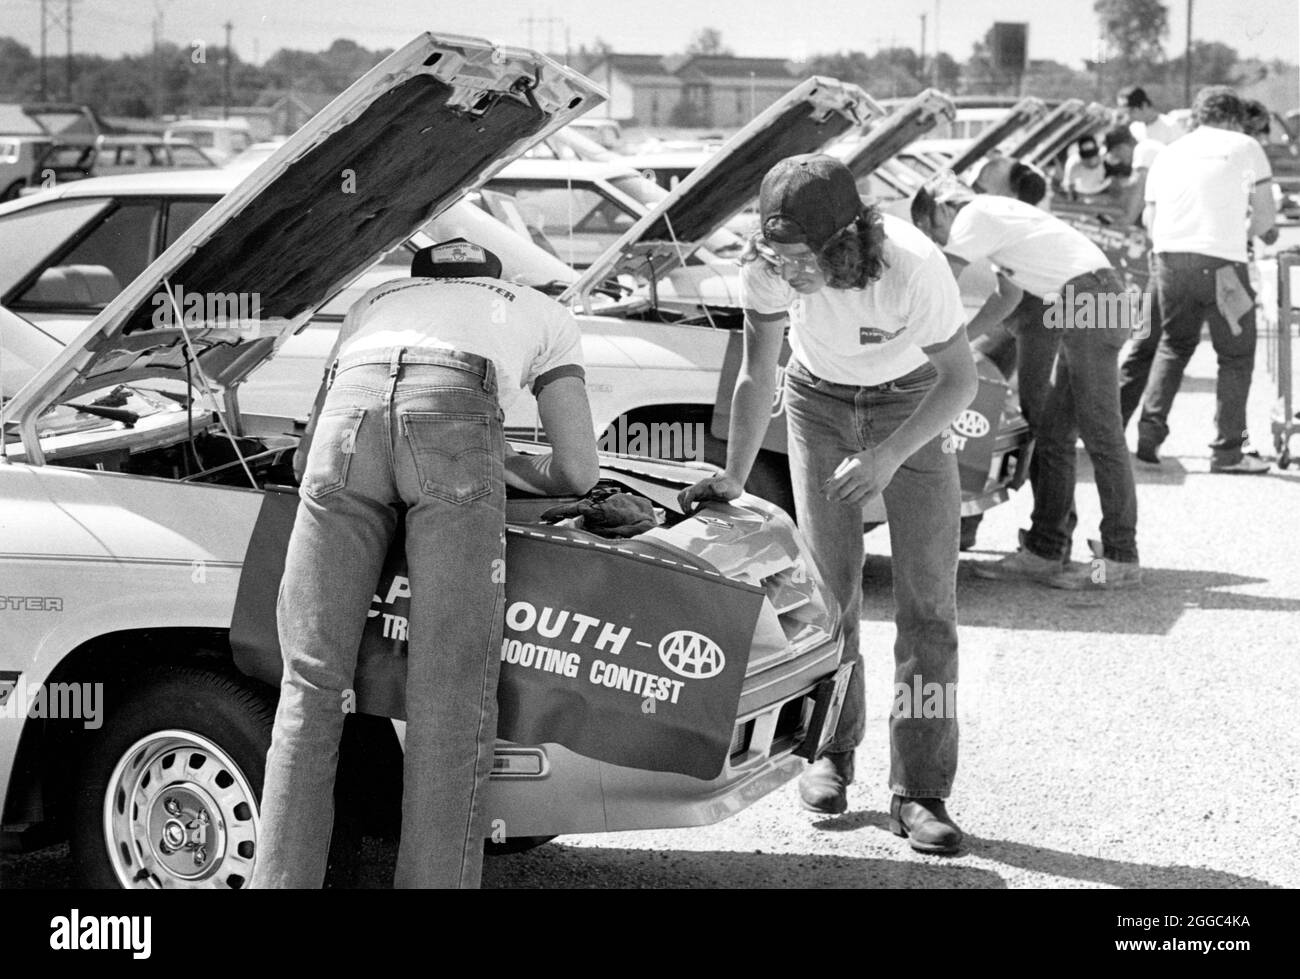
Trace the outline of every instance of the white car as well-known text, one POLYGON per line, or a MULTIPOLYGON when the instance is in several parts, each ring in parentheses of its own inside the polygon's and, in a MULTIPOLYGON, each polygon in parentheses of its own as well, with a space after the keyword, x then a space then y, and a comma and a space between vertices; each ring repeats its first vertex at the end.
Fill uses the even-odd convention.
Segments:
MULTIPOLYGON (((66 343, 54 335, 77 287, 127 269, 107 252, 77 253, 78 245, 142 202, 124 189, 106 200, 57 192, 4 215, 9 229, 31 230, 46 213, 64 219, 69 241, 35 236, 3 288, 22 303, 48 302, 40 324, 0 308, 0 588, 5 626, 0 635, 0 783, 0 834, 6 847, 35 847, 70 836, 81 882, 108 886, 237 888, 247 884, 257 859, 259 794, 279 675, 273 608, 283 541, 271 529, 296 503, 290 459, 302 429, 293 419, 249 412, 240 391, 275 361, 327 300, 351 283, 510 158, 601 96, 588 81, 537 54, 466 38, 423 35, 385 59, 215 204, 197 195, 160 200, 151 215, 168 246, 140 273, 122 280, 66 343)), ((508 501, 508 608, 550 616, 549 601, 602 628, 539 631, 571 685, 547 699, 513 639, 503 646, 502 686, 514 706, 566 724, 586 695, 616 700, 619 712, 535 741, 501 742, 485 805, 492 831, 522 847, 561 833, 698 825, 723 820, 795 776, 832 727, 843 688, 837 613, 792 522, 771 504, 749 496, 686 516, 675 510, 675 494, 708 469, 604 455, 601 484, 645 497, 669 514, 657 528, 624 543, 546 524, 541 512, 559 501, 514 494, 508 501), (655 765, 630 765, 628 751, 655 749, 661 738, 699 740, 702 746, 655 765), (680 701, 712 705, 708 738, 672 709, 680 701), (618 730, 580 752, 564 745, 613 723, 618 730)), ((348 718, 336 839, 348 836, 352 804, 400 793, 400 722, 387 707, 400 666, 400 570, 384 573, 366 632, 382 653, 358 664, 356 714, 348 718)), ((532 618, 506 614, 507 636, 526 637, 532 618)), ((468 221, 492 221, 470 206, 468 221)))

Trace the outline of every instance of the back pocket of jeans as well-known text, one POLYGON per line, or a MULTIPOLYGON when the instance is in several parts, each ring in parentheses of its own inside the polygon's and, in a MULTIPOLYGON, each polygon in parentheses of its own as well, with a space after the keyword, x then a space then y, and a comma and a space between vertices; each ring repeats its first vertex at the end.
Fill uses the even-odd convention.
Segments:
POLYGON ((464 504, 491 493, 496 461, 492 444, 490 419, 483 415, 437 412, 404 412, 402 416, 402 428, 423 493, 457 504, 464 504))
POLYGON ((355 453, 359 429, 365 415, 365 409, 360 407, 345 407, 323 411, 317 422, 302 481, 302 488, 307 495, 319 499, 345 486, 352 458, 355 453))

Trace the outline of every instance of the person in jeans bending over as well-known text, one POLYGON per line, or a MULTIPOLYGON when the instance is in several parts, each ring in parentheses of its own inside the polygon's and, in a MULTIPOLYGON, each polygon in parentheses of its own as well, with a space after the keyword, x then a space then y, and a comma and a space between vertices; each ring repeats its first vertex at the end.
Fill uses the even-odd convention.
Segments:
POLYGON ((406 725, 401 833, 395 879, 398 887, 477 887, 481 872, 484 829, 479 805, 493 761, 504 592, 499 563, 504 560, 505 483, 540 493, 583 493, 595 483, 598 469, 577 324, 569 311, 537 291, 501 279, 501 261, 478 246, 460 239, 417 252, 410 277, 388 282, 362 295, 345 316, 316 406, 277 608, 284 672, 265 778, 253 887, 321 887, 333 821, 333 795, 346 692, 351 688, 367 612, 402 511, 411 595, 405 694, 406 725), (531 387, 554 451, 543 457, 508 453, 502 432, 503 406, 531 387))
POLYGON ((990 578, 1024 577, 1066 589, 1115 589, 1141 583, 1136 541, 1137 503, 1133 474, 1120 418, 1117 361, 1137 305, 1101 251, 1080 232, 1043 210, 1006 197, 972 193, 954 180, 923 187, 912 201, 913 222, 947 252, 955 274, 972 261, 989 259, 998 271, 998 289, 971 321, 968 331, 977 336, 1016 307, 1024 293, 1040 297, 1037 322, 1022 322, 1017 338, 1021 402, 1037 441, 1029 473, 1034 495, 1032 525, 1018 550, 996 563, 975 565, 973 574, 990 578), (1075 442, 1081 435, 1093 464, 1102 507, 1101 552, 1091 566, 1070 569, 1069 558, 1075 522, 1075 442))
MULTIPOLYGON (((863 564, 863 503, 883 494, 891 536, 897 635, 894 650, 896 683, 956 683, 958 650, 955 589, 959 530, 960 488, 955 454, 943 450, 942 432, 975 396, 977 380, 958 290, 939 249, 906 223, 861 202, 849 169, 827 155, 804 155, 780 161, 763 178, 760 195, 761 226, 741 263, 741 301, 745 311, 744 352, 733 400, 726 469, 681 493, 684 506, 708 499, 732 500, 741 493, 767 429, 782 341, 788 327, 792 354, 785 373, 784 403, 788 419, 789 457, 798 521, 811 546, 819 569, 841 606, 845 661, 856 663, 850 688, 833 741, 800 779, 801 804, 814 812, 845 812, 855 750, 864 733, 864 686, 858 642, 863 564)), ((890 828, 923 852, 954 852, 963 836, 944 808, 958 765, 957 717, 912 717, 895 712, 890 721, 890 828)))

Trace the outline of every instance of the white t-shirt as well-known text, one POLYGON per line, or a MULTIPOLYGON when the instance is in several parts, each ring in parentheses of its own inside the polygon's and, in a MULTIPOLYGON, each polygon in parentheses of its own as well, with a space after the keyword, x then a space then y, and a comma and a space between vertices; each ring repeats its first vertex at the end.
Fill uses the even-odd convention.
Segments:
POLYGON ((492 278, 476 277, 456 279, 404 278, 390 281, 368 291, 348 310, 340 330, 339 355, 398 346, 450 349, 485 357, 495 365, 499 402, 504 410, 527 385, 537 394, 546 383, 563 376, 584 377, 580 330, 570 310, 532 288, 492 278))
POLYGON ((1086 165, 1080 156, 1076 154, 1070 156, 1064 171, 1063 182, 1066 188, 1082 194, 1095 194, 1103 190, 1110 183, 1100 156, 1096 158, 1097 162, 1095 166, 1086 165))
POLYGON ((1271 168, 1263 149, 1253 137, 1234 131, 1203 125, 1161 150, 1148 173, 1145 189, 1145 202, 1156 205, 1154 220, 1150 231, 1155 252, 1187 252, 1240 262, 1246 261, 1248 208, 1255 184, 1272 178, 1271 168))
POLYGON ((1168 145, 1187 133, 1187 129, 1168 115, 1162 114, 1150 123, 1143 123, 1136 120, 1130 123, 1130 131, 1136 140, 1140 142, 1146 138, 1158 142, 1163 145, 1168 145))
POLYGON ((1066 282, 1082 274, 1110 267, 1110 263, 1100 249, 1080 232, 1053 215, 1016 199, 980 194, 963 206, 954 217, 945 251, 970 263, 987 257, 1005 277, 1029 293, 1042 297, 1061 293, 1066 282))
POLYGON ((793 355, 815 376, 834 383, 869 387, 895 380, 929 362, 922 348, 943 344, 964 326, 966 319, 956 281, 940 250, 922 233, 903 220, 885 214, 884 270, 880 278, 861 289, 842 289, 826 286, 810 296, 798 293, 762 258, 742 265, 740 281, 741 306, 763 314, 788 313, 791 325, 789 339, 793 355))
POLYGON ((1155 159, 1167 144, 1154 139, 1147 138, 1138 140, 1134 148, 1132 159, 1132 169, 1137 170, 1144 169, 1149 170, 1155 159))

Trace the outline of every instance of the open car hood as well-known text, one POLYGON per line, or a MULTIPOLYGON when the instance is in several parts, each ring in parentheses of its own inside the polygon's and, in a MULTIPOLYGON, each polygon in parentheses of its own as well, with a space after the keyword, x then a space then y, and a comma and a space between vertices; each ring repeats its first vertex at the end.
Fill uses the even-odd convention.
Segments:
POLYGON ((1088 105, 1081 116, 1059 129, 1029 154, 1025 161, 1036 165, 1043 166, 1077 140, 1086 135, 1093 134, 1113 124, 1116 115, 1114 110, 1094 101, 1088 105))
POLYGON ((1036 122, 1047 114, 1046 104, 1036 97, 1025 97, 1008 110, 1006 115, 980 133, 951 161, 950 168, 956 176, 960 176, 1014 134, 1036 122))
POLYGON ((1017 143, 1008 149, 1007 155, 1014 158, 1023 159, 1062 130, 1077 123, 1085 114, 1085 105, 1080 99, 1070 99, 1063 102, 1025 131, 1017 143))
POLYGON ((6 421, 18 420, 28 452, 39 454, 34 421, 42 410, 92 390, 146 378, 185 378, 191 357, 211 384, 232 404, 236 386, 304 324, 321 304, 384 254, 532 144, 605 99, 591 81, 534 52, 453 35, 423 34, 382 61, 325 108, 207 212, 109 304, 63 352, 35 375, 6 408, 6 421))
POLYGON ((884 112, 877 103, 858 86, 815 75, 799 84, 741 129, 603 253, 561 299, 587 295, 599 284, 622 274, 657 280, 682 264, 715 232, 757 196, 762 177, 776 162, 789 156, 818 151, 845 132, 884 112))
POLYGON ((867 176, 889 159, 944 121, 954 121, 956 114, 955 105, 949 97, 935 89, 926 89, 893 110, 885 118, 871 121, 861 134, 845 138, 828 151, 844 162, 856 178, 867 176))

